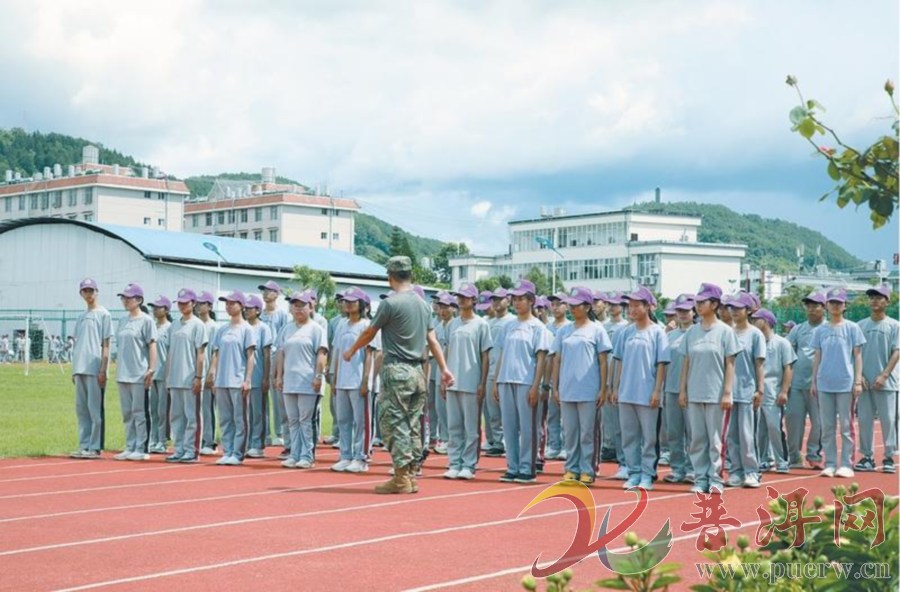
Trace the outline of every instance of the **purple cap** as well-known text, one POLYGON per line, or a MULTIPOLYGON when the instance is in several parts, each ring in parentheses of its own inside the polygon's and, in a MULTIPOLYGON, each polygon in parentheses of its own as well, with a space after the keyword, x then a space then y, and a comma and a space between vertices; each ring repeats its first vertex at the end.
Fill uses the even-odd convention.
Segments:
POLYGON ((99 291, 96 281, 91 278, 85 278, 80 282, 79 287, 79 291, 86 289, 92 289, 95 291, 99 291))
POLYGON ((605 302, 606 300, 606 295, 605 293, 598 290, 593 292, 592 293, 592 297, 593 301, 601 301, 605 302))
POLYGON ((827 293, 825 297, 827 302, 835 301, 843 303, 846 303, 847 299, 847 295, 845 290, 840 288, 831 288, 827 293))
POLYGON ((866 291, 866 296, 876 296, 880 295, 890 300, 892 289, 890 285, 886 283, 879 286, 874 286, 870 288, 866 291))
POLYGON ((509 293, 511 296, 522 296, 527 294, 536 295, 536 290, 534 284, 530 281, 526 279, 518 279, 509 293))
POLYGON ((616 291, 608 292, 609 293, 602 294, 600 299, 608 304, 613 305, 621 305, 626 304, 627 306, 628 295, 624 293, 616 291))
POLYGON ((751 308, 753 304, 749 294, 744 292, 728 297, 726 305, 733 308, 751 308))
POLYGON ((156 301, 149 303, 149 306, 156 308, 164 308, 168 310, 172 310, 171 309, 172 302, 166 297, 160 294, 156 301))
POLYGON ((753 309, 757 309, 761 308, 761 301, 758 295, 754 292, 747 292, 747 297, 753 309))
POLYGON ((282 290, 278 283, 272 280, 270 280, 260 285, 259 284, 258 289, 263 290, 270 290, 281 294, 282 290))
POLYGON ((573 287, 567 296, 562 297, 562 301, 569 305, 578 305, 585 304, 592 305, 594 301, 594 293, 587 288, 578 286, 580 287, 573 287))
POLYGON ((178 293, 176 298, 176 302, 179 303, 196 302, 197 298, 196 293, 192 290, 188 288, 182 288, 178 293))
POLYGON ((691 310, 695 307, 694 294, 684 293, 678 296, 673 302, 674 310, 691 310))
POLYGON ((475 305, 475 309, 479 311, 485 311, 491 309, 493 305, 492 303, 491 296, 492 293, 489 291, 482 291, 479 297, 479 302, 475 305))
POLYGON ((506 298, 509 296, 509 292, 505 289, 501 287, 498 287, 493 293, 492 291, 491 297, 494 298, 506 298))
POLYGON ((334 298, 335 302, 339 302, 343 300, 344 298, 344 291, 337 291, 334 296, 334 298))
POLYGON ((426 300, 426 295, 424 289, 419 285, 417 284, 412 286, 412 291, 422 299, 423 301, 426 300))
POLYGON ((677 313, 674 302, 670 302, 665 308, 662 313, 667 316, 673 316, 677 313))
POLYGON ((120 297, 138 297, 143 298, 144 294, 143 290, 139 284, 135 283, 131 283, 126 286, 126 288, 116 295, 120 297))
POLYGON ((695 298, 695 302, 700 302, 711 299, 722 300, 722 291, 720 287, 711 283, 702 283, 695 298))
POLYGON ((479 295, 480 299, 484 300, 489 301, 493 294, 494 293, 489 290, 484 290, 479 293, 479 295))
POLYGON ((312 304, 315 300, 310 290, 304 290, 302 291, 295 292, 286 299, 292 303, 297 301, 309 304, 312 304))
POLYGON ((243 306, 241 307, 246 307, 246 297, 244 293, 238 290, 234 290, 228 294, 224 296, 219 297, 218 301, 231 302, 237 302, 243 306))
POLYGON ((202 291, 197 297, 196 302, 199 303, 207 303, 213 305, 215 300, 211 293, 206 291, 202 291))
POLYGON ((458 303, 454 297, 447 293, 443 293, 438 297, 437 301, 439 305, 455 307, 458 308, 458 303))
POLYGON ((256 295, 250 295, 246 297, 246 308, 255 308, 259 310, 262 310, 264 306, 262 299, 256 295))
POLYGON ((464 283, 455 291, 450 293, 456 296, 459 296, 467 298, 477 298, 479 294, 477 287, 471 283, 464 283))
POLYGON ((539 308, 550 309, 550 302, 548 298, 544 296, 537 296, 535 303, 535 308, 539 308))
POLYGON ((790 320, 782 324, 784 327, 789 330, 793 329, 797 324, 794 321, 790 320))
POLYGON ((762 308, 760 308, 751 315, 751 319, 760 319, 765 320, 772 329, 777 325, 777 320, 774 314, 769 310, 762 308))
POLYGON ((547 297, 548 302, 552 303, 554 300, 558 301, 562 301, 563 297, 567 295, 563 292, 561 292, 556 294, 552 294, 548 296, 547 297))
POLYGON ((371 300, 368 294, 360 288, 354 286, 349 288, 342 293, 342 299, 349 302, 360 301, 370 305, 371 300))
POLYGON ((304 291, 310 294, 313 301, 317 301, 318 299, 318 295, 317 290, 316 290, 312 288, 309 288, 304 291))
POLYGON ((826 301, 824 293, 818 291, 814 291, 809 293, 806 297, 802 299, 802 303, 815 303, 825 305, 826 301))
POLYGON ((656 299, 652 292, 646 286, 638 286, 638 288, 628 295, 624 296, 627 300, 633 300, 644 301, 652 307, 656 307, 657 303, 656 299))

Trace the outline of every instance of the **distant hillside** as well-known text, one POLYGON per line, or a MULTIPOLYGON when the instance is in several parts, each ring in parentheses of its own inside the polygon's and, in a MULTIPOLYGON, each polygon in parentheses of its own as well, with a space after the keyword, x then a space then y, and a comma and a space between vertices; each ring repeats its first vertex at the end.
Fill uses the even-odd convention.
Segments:
MULTIPOLYGON (((189 177, 184 180, 190 191, 192 197, 206 197, 213 186, 216 179, 239 181, 260 181, 260 173, 242 173, 223 173, 216 175, 202 175, 189 177)), ((307 187, 296 181, 284 177, 276 176, 276 183, 299 185, 305 188, 307 187)))
POLYGON ((21 173, 23 177, 28 177, 48 166, 51 167, 55 164, 65 165, 81 163, 82 157, 82 148, 89 144, 99 147, 101 164, 116 164, 134 167, 146 166, 131 157, 104 147, 102 143, 55 133, 27 132, 19 128, 5 129, 0 128, 0 176, 6 169, 21 173))
POLYGON ((812 265, 816 257, 816 247, 821 245, 821 254, 818 258, 818 264, 827 264, 830 269, 845 270, 860 265, 860 260, 817 231, 784 220, 764 218, 754 214, 740 214, 722 205, 704 204, 692 202, 678 202, 664 203, 645 202, 626 209, 644 212, 654 212, 698 216, 703 219, 698 234, 698 240, 702 242, 747 244, 748 248, 745 261, 753 266, 762 266, 775 271, 789 272, 797 269, 796 247, 805 244, 805 265, 812 265))

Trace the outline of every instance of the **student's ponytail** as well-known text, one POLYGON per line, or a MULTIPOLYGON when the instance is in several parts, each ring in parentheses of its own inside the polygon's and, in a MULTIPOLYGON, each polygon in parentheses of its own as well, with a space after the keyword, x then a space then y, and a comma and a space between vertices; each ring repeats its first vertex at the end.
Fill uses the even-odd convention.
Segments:
POLYGON ((593 306, 590 306, 588 310, 588 314, 587 315, 588 319, 592 322, 598 322, 598 319, 595 313, 593 306))

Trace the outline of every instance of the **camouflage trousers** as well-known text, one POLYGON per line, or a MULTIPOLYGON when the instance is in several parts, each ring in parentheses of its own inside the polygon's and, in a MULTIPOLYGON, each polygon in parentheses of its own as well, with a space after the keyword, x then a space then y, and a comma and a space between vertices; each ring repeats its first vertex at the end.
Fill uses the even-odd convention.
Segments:
POLYGON ((403 467, 420 461, 422 454, 421 430, 422 417, 427 396, 427 390, 424 372, 421 366, 402 363, 394 363, 383 366, 381 376, 381 391, 379 395, 378 420, 386 450, 390 452, 394 467, 403 467))

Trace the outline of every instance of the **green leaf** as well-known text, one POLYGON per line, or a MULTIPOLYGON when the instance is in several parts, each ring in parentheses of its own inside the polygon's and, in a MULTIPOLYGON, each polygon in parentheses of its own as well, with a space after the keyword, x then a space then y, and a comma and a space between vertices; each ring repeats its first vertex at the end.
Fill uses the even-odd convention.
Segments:
POLYGON ((832 179, 836 181, 840 180, 841 176, 840 171, 838 167, 833 160, 829 162, 827 169, 828 174, 832 179))
POLYGON ((790 111, 789 116, 791 122, 796 125, 800 124, 803 120, 807 118, 809 114, 807 110, 801 106, 797 106, 790 111))
POLYGON ((630 587, 624 580, 616 578, 610 578, 608 579, 595 581, 595 585, 605 588, 619 590, 629 590, 630 587))
POLYGON ((807 102, 807 108, 810 112, 814 109, 818 109, 824 112, 826 110, 822 104, 817 101, 813 99, 809 99, 807 102))
POLYGON ((650 589, 653 590, 659 589, 681 581, 681 577, 674 575, 666 575, 660 577, 655 581, 650 589))
POLYGON ((709 585, 705 584, 698 584, 691 586, 691 590, 695 592, 717 592, 717 589, 709 585))
POLYGON ((808 139, 811 138, 816 131, 816 124, 811 118, 807 117, 797 125, 797 131, 803 136, 808 139))

